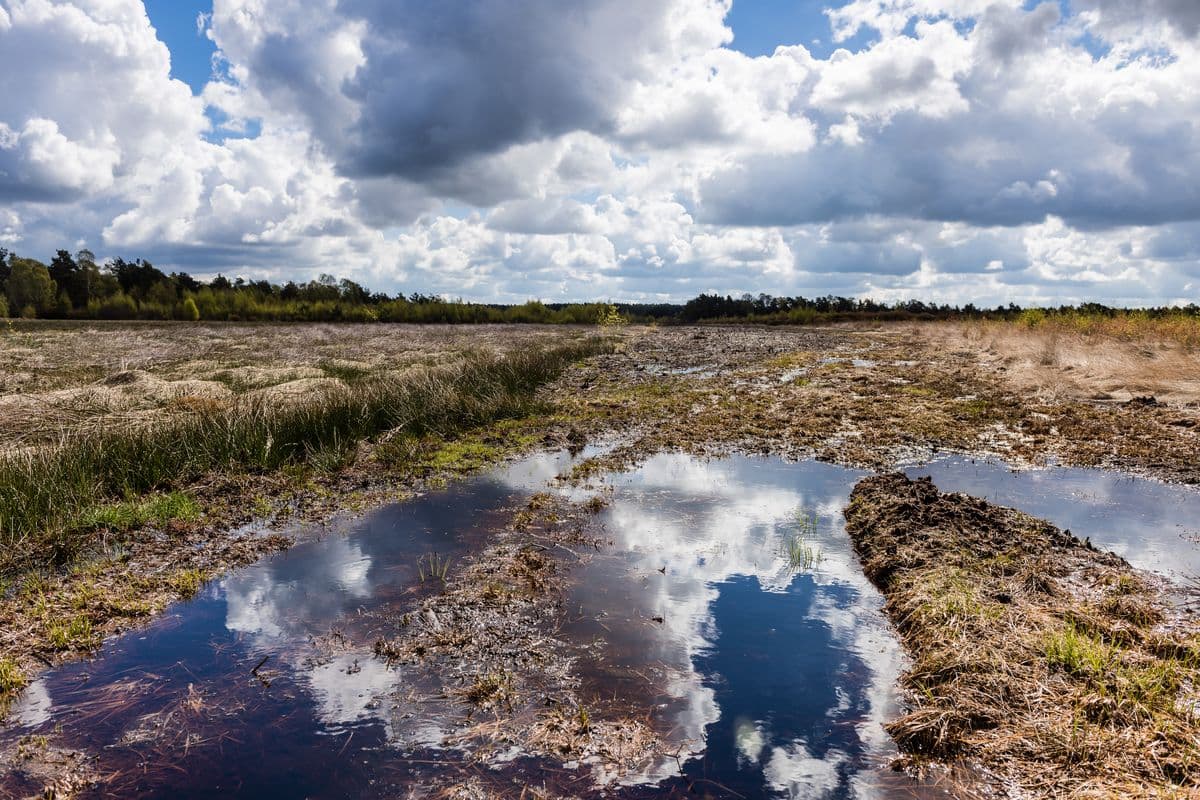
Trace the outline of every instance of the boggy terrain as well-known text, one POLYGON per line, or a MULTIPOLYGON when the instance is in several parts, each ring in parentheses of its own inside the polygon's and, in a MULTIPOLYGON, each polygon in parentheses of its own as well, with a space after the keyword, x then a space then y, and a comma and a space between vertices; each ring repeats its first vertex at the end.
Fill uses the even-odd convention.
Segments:
POLYGON ((1200 666, 1195 624, 1166 602, 1154 578, 1132 569, 1128 563, 1046 523, 975 498, 939 492, 929 479, 913 480, 899 473, 865 479, 856 487, 846 512, 847 528, 866 573, 887 597, 886 609, 912 655, 913 665, 903 680, 915 708, 887 727, 912 762, 966 760, 982 765, 998 783, 1035 796, 1167 796, 1200 788, 1195 712, 1200 666))
MULTIPOLYGON (((99 498, 47 541, 71 545, 52 548, 12 545, 4 579, 0 693, 14 696, 40 669, 91 652, 105 636, 142 623, 175 598, 192 596, 209 578, 288 544, 296 523, 378 505, 533 449, 605 441, 610 448, 575 465, 566 482, 586 486, 590 475, 628 468, 663 450, 697 454, 770 453, 881 470, 940 451, 994 455, 1015 465, 1056 463, 1109 467, 1185 483, 1200 483, 1200 401, 1193 384, 1161 369, 1161 347, 1104 341, 1029 343, 1036 331, 1013 338, 990 330, 904 325, 872 329, 720 327, 583 329, 189 325, 110 327, 98 338, 70 326, 27 327, 0 338, 7 443, 17 458, 114 424, 149 427, 197 415, 300 406, 331 395, 351 397, 380 378, 424 387, 431 372, 478 357, 483 373, 523 351, 569 344, 576 349, 521 383, 462 402, 435 394, 447 408, 427 422, 354 427, 352 440, 310 447, 285 460, 229 462, 125 496, 99 498), (1100 392, 1064 354, 1121 348, 1121 370, 1107 373, 1100 392)), ((1167 709, 1190 684, 1187 642, 1195 624, 1167 608, 1164 589, 1115 560, 1091 555, 1044 526, 994 513, 993 528, 1027 532, 1022 553, 977 555, 988 570, 1011 554, 1015 566, 986 572, 1009 604, 988 595, 968 625, 955 616, 907 613, 895 587, 920 581, 919 562, 978 548, 979 528, 930 517, 914 530, 941 530, 916 562, 888 568, 908 551, 878 548, 871 537, 902 523, 865 514, 880 486, 867 481, 851 509, 850 531, 918 667, 905 680, 914 693, 914 711, 892 728, 913 766, 968 756, 996 779, 992 790, 1050 796, 1184 790, 1193 783, 1194 722, 1167 709), (1092 725, 1111 738, 1151 743, 1156 773, 1141 762, 1106 778, 1087 768, 1106 752, 1100 745, 1061 752, 1030 746, 1017 757, 996 718, 1012 709, 979 706, 988 675, 956 661, 933 683, 919 672, 928 645, 997 621, 1016 631, 1010 676, 1044 678, 1086 719, 1053 717, 1055 725, 1092 725), (1177 653, 1150 701, 1106 700, 1104 682, 1165 653, 1177 653), (1022 592, 1037 589, 1038 606, 1031 612, 1022 592), (1103 666, 1086 662, 1093 650, 1107 655, 1103 666), (1170 616, 1171 636, 1155 629, 1170 616)), ((554 628, 573 548, 592 540, 585 509, 536 502, 497 539, 444 578, 448 590, 428 599, 397 635, 378 639, 376 657, 448 674, 477 676, 443 692, 491 716, 491 728, 476 731, 492 748, 506 720, 524 719, 518 743, 529 751, 631 763, 655 750, 653 731, 613 707, 606 718, 583 719, 571 700, 571 644, 531 633, 554 628), (557 716, 534 713, 540 690, 563 698, 557 716), (522 657, 534 643, 551 656, 539 662, 522 657)), ((72 760, 43 743, 48 785, 87 784, 72 760)), ((917 493, 935 507, 949 502, 933 490, 887 484, 891 494, 917 493)), ((1025 731, 1041 708, 1014 717, 1018 737, 1025 731)), ((1195 363, 1195 353, 1171 351, 1181 365, 1195 363)), ((31 746, 3 757, 30 760, 31 746)))

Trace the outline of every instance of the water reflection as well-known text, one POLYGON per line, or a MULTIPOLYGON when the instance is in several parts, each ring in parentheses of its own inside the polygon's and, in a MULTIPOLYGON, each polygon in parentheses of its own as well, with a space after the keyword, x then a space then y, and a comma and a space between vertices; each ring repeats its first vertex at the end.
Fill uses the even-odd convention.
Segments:
MULTIPOLYGON (((630 474, 609 477, 612 502, 602 518, 614 549, 585 568, 573 600, 582 615, 574 630, 579 635, 603 635, 610 646, 593 682, 599 693, 619 679, 619 673, 663 676, 663 727, 683 754, 682 776, 670 780, 720 794, 846 797, 868 795, 862 775, 876 775, 892 752, 882 722, 895 710, 895 683, 904 661, 880 611, 882 600, 861 574, 843 530, 841 511, 861 473, 817 462, 788 464, 772 459, 734 458, 709 462, 680 455, 660 455, 630 474), (814 569, 798 573, 787 559, 787 540, 803 534, 822 557, 814 569), (801 520, 815 515, 815 530, 801 520)), ((679 773, 680 765, 670 758, 636 779, 659 782, 679 773)))
MULTIPOLYGON (((921 789, 883 770, 893 750, 882 723, 896 712, 895 682, 905 663, 842 528, 842 509, 861 472, 815 462, 792 464, 765 458, 700 459, 661 454, 630 473, 605 476, 607 505, 598 518, 607 544, 578 564, 563 631, 579 642, 599 641, 580 662, 584 696, 599 712, 621 714, 640 708, 677 752, 602 792, 633 797, 692 793, 734 797, 895 797, 921 789), (821 556, 811 569, 794 569, 786 545, 798 535, 821 556)), ((25 690, 1 739, 62 728, 62 744, 101 754, 102 768, 118 777, 103 792, 121 797, 380 797, 407 794, 439 769, 455 769, 456 753, 438 748, 452 725, 443 708, 397 709, 392 700, 415 678, 372 657, 369 646, 423 596, 416 563, 428 551, 461 560, 572 461, 566 453, 541 456, 344 524, 217 582, 141 630, 107 643, 96 660, 54 669, 25 690)), ((971 492, 1048 518, 1144 566, 1200 573, 1200 555, 1185 534, 1200 516, 1197 492, 1097 471, 1055 469, 1015 474, 999 465, 950 458, 920 469, 946 488, 971 492)), ((558 765, 518 758, 503 768, 534 784, 563 773, 558 765)), ((596 491, 564 490, 582 501, 596 491)))
POLYGON ((398 757, 392 748, 420 748, 446 735, 436 722, 415 715, 398 721, 388 698, 407 676, 372 656, 374 639, 425 591, 417 575, 417 561, 429 551, 458 560, 506 518, 507 513, 571 462, 566 452, 542 455, 408 502, 381 508, 361 519, 302 536, 301 544, 210 584, 194 601, 176 605, 146 628, 106 643, 96 660, 71 664, 49 672, 24 693, 2 737, 60 729, 62 745, 103 754, 103 769, 114 776, 103 793, 125 797, 300 797, 388 796, 396 786, 413 785, 418 768, 398 757))
POLYGON ((1144 478, 1103 470, 1058 467, 1017 471, 995 461, 953 456, 907 470, 911 476, 931 476, 940 489, 974 495, 1045 519, 1127 559, 1135 567, 1152 570, 1177 581, 1200 574, 1200 492, 1193 487, 1166 484, 1144 478))

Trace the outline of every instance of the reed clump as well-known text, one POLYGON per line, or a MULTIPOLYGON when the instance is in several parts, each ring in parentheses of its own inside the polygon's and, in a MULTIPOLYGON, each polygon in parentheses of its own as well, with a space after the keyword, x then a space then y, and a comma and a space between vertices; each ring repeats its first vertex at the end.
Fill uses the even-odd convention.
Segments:
POLYGON ((847 528, 867 574, 886 596, 886 608, 913 660, 904 680, 914 707, 887 727, 910 762, 966 760, 981 766, 1002 785, 1019 786, 1025 795, 1040 797, 1144 797, 1195 796, 1200 789, 1200 719, 1196 714, 1200 681, 1200 643, 1195 626, 1178 620, 1169 630, 1159 625, 1170 613, 1154 586, 1122 560, 1032 517, 967 496, 940 493, 928 479, 914 480, 895 473, 866 479, 856 487, 846 512, 847 528))
POLYGON ((209 473, 268 473, 297 463, 317 468, 338 468, 351 459, 358 443, 384 432, 399 431, 414 435, 443 435, 525 413, 533 406, 535 389, 558 375, 571 362, 610 349, 607 340, 592 338, 558 346, 505 354, 473 353, 449 364, 368 378, 288 401, 249 395, 224 405, 202 406, 158 420, 153 425, 65 431, 53 445, 0 454, 0 574, 39 564, 68 562, 89 544, 88 532, 100 526, 117 528, 160 517, 165 505, 178 504, 190 517, 196 511, 175 492, 209 473), (166 492, 159 501, 136 500, 152 492, 166 492))

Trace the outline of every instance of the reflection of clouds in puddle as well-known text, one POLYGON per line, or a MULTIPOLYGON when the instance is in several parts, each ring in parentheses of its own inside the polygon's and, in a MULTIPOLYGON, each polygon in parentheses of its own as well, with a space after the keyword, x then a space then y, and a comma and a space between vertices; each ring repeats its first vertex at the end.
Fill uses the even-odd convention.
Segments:
POLYGON ((44 679, 39 679, 26 687, 10 711, 9 718, 9 723, 19 727, 33 728, 42 725, 51 719, 53 708, 53 704, 44 679))
POLYGON ((226 606, 226 628, 233 632, 254 635, 256 645, 284 637, 301 637, 338 616, 348 601, 370 597, 374 588, 369 578, 372 559, 364 553, 358 544, 342 538, 332 538, 321 542, 321 558, 303 560, 304 573, 283 579, 274 564, 263 564, 223 581, 226 606))
POLYGON ((815 756, 802 739, 786 747, 774 747, 764 769, 764 775, 769 787, 790 798, 803 798, 807 800, 835 796, 841 786, 841 766, 849 757, 838 751, 831 751, 822 756, 815 756))
POLYGON ((284 572, 279 562, 266 562, 223 581, 227 630, 248 636, 251 650, 272 654, 274 664, 286 665, 307 690, 314 703, 314 712, 324 725, 334 728, 377 717, 378 698, 394 687, 399 675, 366 650, 350 650, 314 667, 303 663, 312 652, 308 645, 308 634, 335 624, 352 604, 372 596, 375 587, 369 577, 373 561, 356 542, 343 538, 329 538, 319 543, 321 558, 298 559, 287 564, 294 572, 284 572))
POLYGON ((766 739, 763 734, 763 723, 759 721, 752 721, 742 716, 735 723, 735 745, 737 749, 739 761, 751 764, 757 764, 766 745, 766 739))
POLYGON ((380 698, 392 689, 400 679, 400 673, 367 652, 353 653, 337 655, 328 663, 318 666, 307 673, 306 678, 311 695, 315 703, 317 715, 325 725, 333 727, 352 724, 377 717, 380 698))
POLYGON ((1191 487, 1172 485, 1112 471, 1056 467, 1015 471, 1001 463, 954 456, 906 471, 911 475, 930 475, 940 490, 963 492, 1040 517, 1126 559, 1135 567, 1152 570, 1176 579, 1200 573, 1200 548, 1182 534, 1200 518, 1200 493, 1191 487))
MULTIPOLYGON (((831 466, 737 459, 707 461, 670 453, 653 457, 634 472, 609 478, 616 487, 604 519, 610 537, 630 561, 631 580, 643 580, 649 609, 663 619, 646 644, 646 661, 662 661, 676 677, 665 688, 682 706, 670 723, 673 739, 694 746, 704 742, 708 727, 720 719, 722 710, 695 661, 720 646, 718 624, 713 610, 725 583, 740 576, 754 577, 762 592, 788 593, 797 577, 784 554, 784 542, 799 531, 797 511, 816 515, 819 523, 811 542, 822 550, 822 561, 805 579, 814 583, 806 617, 829 631, 835 650, 843 650, 862 660, 867 672, 848 687, 835 687, 837 702, 828 715, 853 714, 859 741, 870 754, 883 755, 891 745, 882 723, 895 707, 895 681, 904 665, 903 655, 880 612, 881 599, 863 575, 841 526, 841 513, 858 473, 831 466), (666 566, 665 578, 654 574, 666 566)), ((757 763, 762 758, 767 779, 777 790, 797 796, 818 796, 838 788, 847 754, 840 751, 819 759, 800 743, 772 747, 772 735, 786 739, 796 731, 770 731, 766 723, 746 717, 735 722, 734 745, 738 762, 757 763)), ((675 766, 671 764, 656 777, 663 777, 675 766)))

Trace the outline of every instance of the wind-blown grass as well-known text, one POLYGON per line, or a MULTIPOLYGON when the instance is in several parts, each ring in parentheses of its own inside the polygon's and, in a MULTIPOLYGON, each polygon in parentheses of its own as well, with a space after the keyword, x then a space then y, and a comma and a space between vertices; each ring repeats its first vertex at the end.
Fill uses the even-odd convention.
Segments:
POLYGON ((374 435, 399 429, 415 435, 442 434, 518 415, 530 408, 536 388, 559 374, 570 362, 605 350, 609 346, 598 338, 560 346, 505 355, 473 354, 451 364, 395 376, 362 379, 349 387, 320 393, 306 400, 285 402, 246 398, 227 407, 200 408, 140 427, 65 432, 55 445, 0 456, 0 542, 4 547, 0 572, 31 563, 63 563, 75 555, 87 540, 78 531, 95 520, 96 507, 155 491, 177 489, 211 472, 270 472, 292 464, 339 463, 347 449, 374 435))

